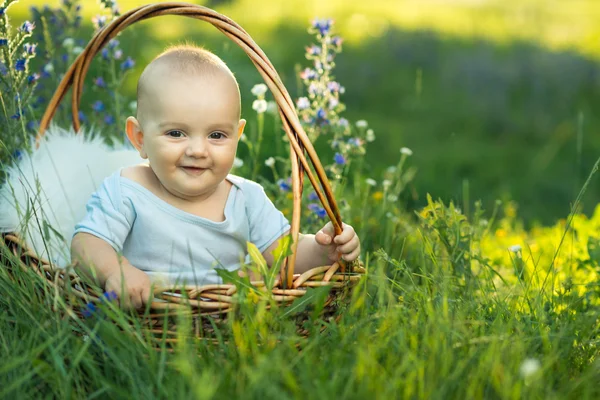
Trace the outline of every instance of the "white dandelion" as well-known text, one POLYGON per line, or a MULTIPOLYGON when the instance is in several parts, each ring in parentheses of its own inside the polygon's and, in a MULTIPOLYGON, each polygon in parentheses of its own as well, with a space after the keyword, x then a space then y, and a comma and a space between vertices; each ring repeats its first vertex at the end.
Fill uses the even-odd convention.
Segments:
POLYGON ((252 105, 252 107, 256 112, 260 114, 264 113, 267 109, 267 103, 265 100, 259 99, 260 100, 255 100, 252 105))
POLYGON ((400 153, 407 156, 411 156, 413 153, 413 152, 410 148, 404 147, 403 146, 400 150, 400 153))
POLYGON ((267 91, 267 87, 266 85, 261 83, 262 84, 257 84, 251 89, 251 93, 255 96, 257 97, 261 97, 264 96, 267 91))

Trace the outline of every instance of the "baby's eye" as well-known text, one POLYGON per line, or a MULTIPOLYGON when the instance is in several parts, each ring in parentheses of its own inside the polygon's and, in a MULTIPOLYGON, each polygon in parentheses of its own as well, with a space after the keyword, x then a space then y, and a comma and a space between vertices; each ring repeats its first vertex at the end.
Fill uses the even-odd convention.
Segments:
POLYGON ((166 133, 167 135, 172 137, 175 138, 179 138, 183 137, 183 132, 178 130, 173 130, 166 133))
POLYGON ((214 132, 209 135, 209 138, 214 139, 221 139, 225 138, 225 135, 223 133, 219 132, 214 132))

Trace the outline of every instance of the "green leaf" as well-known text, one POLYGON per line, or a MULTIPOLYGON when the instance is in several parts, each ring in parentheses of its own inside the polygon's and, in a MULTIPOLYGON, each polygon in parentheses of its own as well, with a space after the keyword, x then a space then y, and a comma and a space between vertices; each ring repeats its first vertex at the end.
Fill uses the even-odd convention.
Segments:
POLYGON ((266 276, 268 269, 266 261, 256 246, 256 245, 250 242, 247 242, 248 252, 253 263, 258 266, 259 271, 262 276, 266 276))
POLYGON ((317 303, 327 296, 331 289, 331 286, 321 286, 323 287, 311 288, 307 290, 305 295, 293 301, 293 302, 286 310, 282 315, 282 317, 286 317, 286 316, 299 313, 305 310, 309 306, 317 303))
POLYGON ((215 268, 215 270, 220 277, 222 278, 225 283, 230 283, 235 285, 238 289, 245 288, 251 290, 255 290, 250 281, 248 277, 240 277, 236 271, 229 271, 223 268, 215 268))

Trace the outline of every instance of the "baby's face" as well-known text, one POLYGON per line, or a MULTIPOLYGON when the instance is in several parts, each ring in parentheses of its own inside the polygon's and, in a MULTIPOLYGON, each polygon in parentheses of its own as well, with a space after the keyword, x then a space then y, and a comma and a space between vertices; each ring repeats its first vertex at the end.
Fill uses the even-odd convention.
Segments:
MULTIPOLYGON (((204 199, 210 196, 224 180, 230 171, 234 161, 239 137, 244 129, 245 121, 239 119, 239 94, 233 78, 224 73, 203 76, 166 78, 152 87, 150 101, 145 103, 149 106, 144 112, 143 126, 140 126, 142 143, 139 149, 142 156, 148 158, 152 169, 163 187, 174 196, 191 201, 204 199)), ((137 122, 134 118, 130 117, 127 124, 128 136, 130 133, 130 120, 137 122)))

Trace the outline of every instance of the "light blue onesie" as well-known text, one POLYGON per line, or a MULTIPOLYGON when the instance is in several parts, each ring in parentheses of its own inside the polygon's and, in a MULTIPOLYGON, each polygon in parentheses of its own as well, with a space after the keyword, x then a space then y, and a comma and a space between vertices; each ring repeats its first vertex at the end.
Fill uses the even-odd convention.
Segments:
POLYGON ((227 179, 233 184, 226 203, 224 222, 215 222, 183 211, 167 203, 139 184, 122 176, 119 170, 104 180, 101 186, 91 197, 86 206, 87 213, 84 219, 76 225, 74 233, 86 232, 105 240, 119 253, 124 255, 132 265, 146 272, 152 280, 175 284, 200 285, 222 283, 214 267, 232 271, 239 268, 241 262, 247 261, 247 241, 252 242, 262 252, 291 227, 281 211, 277 210, 260 185, 252 181, 229 174, 227 179))

